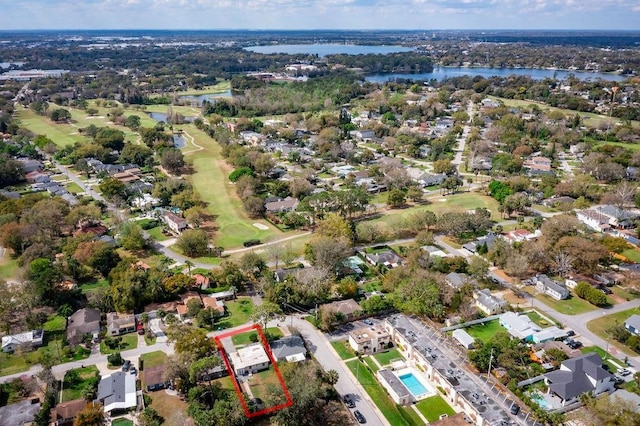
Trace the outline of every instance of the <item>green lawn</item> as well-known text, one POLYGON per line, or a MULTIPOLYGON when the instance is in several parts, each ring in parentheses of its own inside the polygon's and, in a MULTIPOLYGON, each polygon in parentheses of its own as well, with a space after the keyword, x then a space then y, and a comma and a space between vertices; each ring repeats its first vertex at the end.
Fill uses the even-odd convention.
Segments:
POLYGON ((62 402, 64 402, 82 398, 83 396, 82 392, 96 375, 99 375, 99 370, 94 366, 87 366, 87 367, 70 370, 78 372, 78 380, 72 382, 70 372, 67 372, 64 377, 62 392, 62 402))
POLYGON ((346 339, 338 341, 331 342, 331 344, 340 357, 343 360, 352 358, 356 356, 355 352, 353 350, 346 339))
POLYGON ((228 180, 228 176, 232 169, 226 163, 222 156, 220 145, 193 125, 186 125, 182 127, 187 133, 195 138, 195 143, 205 148, 202 150, 186 152, 185 159, 192 164, 195 172, 191 177, 192 182, 203 201, 208 203, 207 209, 215 218, 217 230, 215 244, 228 249, 242 246, 243 241, 254 239, 265 241, 276 235, 282 235, 280 231, 263 219, 251 219, 247 216, 241 201, 235 192, 235 185, 228 180), (253 226, 253 223, 259 223, 269 228, 266 231, 253 226))
POLYGON ((358 360, 353 360, 346 363, 347 366, 360 383, 388 421, 394 426, 405 425, 421 425, 423 422, 415 422, 416 417, 415 413, 410 412, 411 408, 406 408, 395 404, 375 378, 371 372, 367 369, 363 363, 358 360))
POLYGON ((449 416, 455 415, 455 412, 440 395, 436 395, 420 401, 416 404, 416 408, 426 417, 429 422, 433 422, 439 420, 440 415, 445 414, 449 416))
POLYGON ((192 95, 195 96, 207 94, 212 94, 223 93, 230 90, 230 81, 222 81, 212 86, 207 86, 201 89, 191 89, 184 91, 174 93, 178 96, 192 95))
POLYGON ((19 267, 17 259, 12 259, 9 254, 5 251, 4 255, 0 259, 0 279, 5 280, 12 279, 16 278, 16 272, 18 271, 19 267))
POLYGON ((484 323, 479 324, 475 324, 469 327, 466 327, 465 330, 471 336, 486 343, 499 331, 506 331, 499 323, 499 319, 495 319, 484 323))
MULTIPOLYGON (((257 331, 252 331, 234 335, 233 334, 232 339, 233 344, 237 346, 249 344, 253 342, 257 342, 257 331)), ((265 330, 269 335, 276 339, 282 337, 283 335, 282 331, 277 327, 270 327, 265 330)))
POLYGON ((620 254, 626 257, 630 260, 636 263, 640 263, 640 252, 636 249, 630 248, 624 251, 620 254))
POLYGON ((542 317, 538 312, 534 311, 527 313, 527 315, 534 323, 543 328, 551 326, 557 324, 557 321, 553 320, 553 322, 551 323, 542 317))
MULTIPOLYGON (((580 351, 584 354, 594 352, 598 354, 603 360, 603 363, 609 366, 609 371, 612 373, 616 373, 618 369, 614 364, 609 361, 612 357, 612 355, 606 353, 605 350, 597 346, 591 346, 587 347, 583 347, 580 351)), ((622 361, 619 360, 615 361, 619 364, 622 364, 622 361)))
MULTIPOLYGON (((253 374, 249 380, 249 385, 254 397, 261 399, 265 402, 265 406, 269 406, 283 402, 282 400, 274 401, 269 397, 272 393, 271 389, 281 389, 281 385, 272 365, 268 370, 263 371, 253 374)), ((275 394, 279 396, 279 393, 275 394)))
POLYGON ((99 288, 106 287, 110 286, 108 280, 103 278, 104 279, 98 279, 85 283, 81 284, 80 287, 83 294, 88 294, 98 289, 99 288))
POLYGON ((368 365, 371 370, 375 373, 380 369, 376 363, 373 357, 369 356, 363 358, 365 363, 368 365))
POLYGON ((162 365, 164 365, 167 361, 167 355, 162 351, 156 351, 151 353, 141 354, 141 360, 143 358, 144 368, 156 367, 162 365))
POLYGON ((163 228, 162 226, 158 226, 147 230, 146 231, 151 237, 157 241, 163 241, 169 239, 170 237, 166 235, 162 232, 163 228))
POLYGON ((638 295, 635 294, 628 291, 621 287, 616 285, 610 288, 615 295, 629 301, 638 298, 638 295))
POLYGON ((538 293, 534 296, 540 301, 559 312, 565 314, 573 315, 588 312, 598 308, 585 300, 579 298, 571 293, 568 299, 558 301, 545 294, 538 293))
POLYGON ((77 194, 81 192, 83 192, 83 190, 79 185, 74 182, 72 182, 66 185, 66 189, 71 193, 73 194, 77 194))
POLYGON ((378 353, 372 356, 381 364, 379 365, 385 366, 390 364, 392 360, 399 359, 403 359, 402 354, 395 348, 389 351, 378 353))
POLYGON ((239 298, 234 301, 225 302, 225 305, 227 314, 218 321, 217 325, 222 328, 232 328, 244 324, 248 321, 253 309, 253 301, 249 298, 239 298))
POLYGON ((111 423, 112 426, 134 426, 134 424, 131 420, 124 418, 117 418, 119 419, 114 419, 111 423))
MULTIPOLYGON (((634 314, 640 314, 640 308, 633 308, 631 309, 608 315, 603 316, 590 321, 587 324, 587 328, 605 340, 608 338, 606 330, 617 325, 623 325, 625 320, 634 314)), ((638 354, 618 341, 611 340, 609 345, 613 345, 628 355, 633 356, 637 356, 638 354)))
POLYGON ((103 354, 110 354, 116 352, 120 352, 136 348, 138 343, 138 335, 135 333, 131 333, 119 337, 123 338, 118 349, 111 349, 107 347, 103 340, 100 344, 100 352, 103 354))

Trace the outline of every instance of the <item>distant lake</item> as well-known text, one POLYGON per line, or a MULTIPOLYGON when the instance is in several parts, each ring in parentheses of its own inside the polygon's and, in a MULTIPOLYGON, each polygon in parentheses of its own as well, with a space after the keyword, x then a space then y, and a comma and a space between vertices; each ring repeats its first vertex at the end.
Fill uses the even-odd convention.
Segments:
POLYGON ((319 57, 335 54, 347 54, 351 55, 366 54, 383 54, 414 51, 412 48, 396 45, 371 45, 315 44, 281 44, 279 45, 267 45, 246 47, 245 49, 253 52, 267 54, 281 53, 288 54, 305 54, 316 55, 319 57))
POLYGON ((479 76, 486 77, 499 76, 503 77, 513 75, 524 76, 528 76, 535 80, 542 80, 546 78, 554 78, 562 80, 572 74, 577 78, 581 80, 593 80, 600 79, 608 81, 623 81, 629 77, 614 74, 590 72, 584 72, 557 70, 540 69, 518 68, 494 68, 472 67, 435 67, 431 73, 408 74, 403 73, 381 74, 369 75, 365 77, 366 81, 381 83, 391 80, 400 79, 427 80, 436 79, 434 80, 441 81, 447 78, 466 76, 479 76))
POLYGON ((192 105, 196 105, 199 107, 201 107, 204 101, 213 102, 216 98, 227 97, 232 97, 231 90, 220 93, 207 94, 197 95, 185 95, 177 97, 181 101, 187 102, 192 105))
MULTIPOLYGON (((168 118, 167 114, 163 113, 155 112, 148 112, 147 114, 154 120, 158 122, 161 122, 168 123, 168 118)), ((185 116, 184 119, 185 122, 192 122, 194 121, 196 117, 190 116, 185 116)))

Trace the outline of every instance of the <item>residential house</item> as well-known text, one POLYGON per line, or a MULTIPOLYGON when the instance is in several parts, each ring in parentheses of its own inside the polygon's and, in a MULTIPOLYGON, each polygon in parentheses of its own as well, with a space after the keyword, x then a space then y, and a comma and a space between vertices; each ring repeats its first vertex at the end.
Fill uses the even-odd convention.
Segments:
POLYGON ((136 376, 128 372, 118 371, 102 378, 98 385, 98 393, 97 400, 104 404, 104 413, 110 413, 114 410, 127 410, 137 406, 136 376))
POLYGON ((26 179, 28 183, 46 183, 51 181, 49 174, 37 170, 28 173, 25 175, 25 179, 26 179))
POLYGON ((505 300, 500 297, 492 295, 489 289, 483 289, 474 291, 473 296, 475 300, 475 306, 480 310, 487 315, 493 315, 502 312, 508 304, 505 300))
POLYGON ((391 268, 399 266, 403 264, 404 260, 391 249, 390 248, 386 250, 382 250, 372 253, 364 252, 364 256, 367 261, 374 266, 382 265, 391 268))
POLYGON ((562 406, 570 405, 578 401, 580 396, 584 393, 590 393, 596 396, 604 392, 611 391, 614 389, 613 375, 604 369, 602 365, 602 360, 597 353, 589 353, 563 361, 559 369, 545 374, 545 382, 549 388, 548 392, 557 395, 561 400, 562 406))
POLYGON ((28 350, 32 350, 43 345, 43 330, 33 330, 17 334, 4 336, 2 338, 2 351, 8 353, 13 353, 18 347, 28 350))
POLYGON ((544 157, 538 156, 534 156, 529 159, 525 160, 523 164, 524 168, 528 169, 531 174, 542 174, 551 172, 551 159, 544 157))
POLYGON ((286 212, 291 212, 295 210, 299 203, 299 199, 289 196, 284 199, 281 199, 277 201, 268 202, 264 205, 266 212, 272 214, 286 212))
POLYGON ((566 331, 562 330, 555 326, 551 326, 541 330, 532 334, 531 338, 531 342, 535 344, 545 343, 544 342, 556 340, 566 337, 567 335, 566 331))
POLYGON ((28 158, 18 158, 17 160, 21 163, 21 167, 23 172, 27 174, 31 172, 43 170, 43 165, 40 161, 28 158))
POLYGON ((53 408, 50 419, 50 425, 55 426, 72 426, 78 414, 88 403, 84 398, 78 399, 60 403, 53 408))
POLYGON ((595 210, 591 209, 587 209, 585 210, 581 210, 576 212, 576 216, 578 220, 586 225, 593 230, 597 232, 604 232, 610 229, 609 221, 610 219, 609 217, 595 210))
POLYGON ((360 141, 364 141, 365 142, 370 141, 376 138, 375 133, 373 130, 365 129, 360 129, 356 130, 350 131, 350 136, 360 141))
POLYGON ((621 209, 615 206, 609 205, 601 205, 593 208, 593 209, 609 218, 609 225, 615 228, 623 229, 635 227, 637 219, 640 215, 632 211, 621 209))
POLYGON ((15 426, 32 425, 36 415, 40 412, 41 406, 40 400, 37 398, 30 398, 22 401, 0 407, 0 425, 15 426))
POLYGON ((498 101, 488 98, 486 98, 481 101, 481 108, 486 109, 494 108, 498 108, 500 105, 498 101))
POLYGON ((259 144, 263 139, 265 137, 261 134, 253 131, 243 131, 239 133, 241 137, 243 141, 243 142, 255 145, 259 144))
POLYGON ((576 199, 572 197, 566 196, 553 196, 542 201, 542 204, 548 207, 553 208, 557 207, 561 205, 565 205, 572 206, 576 199))
POLYGON ((277 362, 285 360, 289 362, 296 362, 305 360, 307 351, 302 338, 296 335, 291 335, 279 339, 270 343, 270 348, 273 356, 276 361, 277 362))
POLYGON ((321 309, 325 309, 339 313, 345 316, 345 318, 349 319, 354 317, 356 313, 362 312, 361 306, 353 299, 345 299, 347 300, 337 301, 322 305, 321 309))
POLYGON ((300 268, 294 267, 296 268, 279 268, 274 271, 274 278, 276 282, 282 282, 286 281, 287 277, 288 277, 298 271, 300 268))
POLYGON ((428 245, 426 246, 422 246, 421 248, 426 251, 428 252, 430 257, 448 257, 449 255, 441 249, 440 248, 435 246, 428 245))
POLYGON ((562 284, 549 278, 546 274, 539 274, 532 279, 535 284, 537 289, 557 300, 562 300, 568 298, 569 294, 569 290, 562 284))
POLYGON ((144 387, 148 391, 155 391, 167 388, 170 384, 170 381, 166 380, 164 377, 166 366, 164 365, 160 365, 153 367, 146 367, 142 372, 142 379, 144 387))
POLYGON ((625 320, 624 325, 625 329, 626 329, 631 333, 640 336, 640 315, 634 314, 625 320))
POLYGON ((458 328, 452 332, 452 336, 466 349, 473 349, 475 342, 475 338, 470 335, 462 328, 458 328))
POLYGON ((462 273, 452 272, 448 274, 444 277, 445 283, 454 289, 459 290, 466 284, 477 285, 476 281, 472 279, 469 275, 462 273))
POLYGON ((433 174, 423 173, 414 180, 423 187, 427 187, 441 184, 445 181, 447 176, 444 174, 433 174))
POLYGON ((195 285, 196 287, 204 290, 205 289, 209 288, 210 280, 210 278, 202 275, 203 274, 196 274, 192 276, 195 280, 195 285))
POLYGON ((536 230, 534 234, 529 231, 524 229, 515 229, 517 230, 510 231, 504 234, 503 235, 505 239, 511 243, 520 242, 532 240, 537 238, 542 235, 540 230, 536 230))
POLYGON ((89 334, 96 338, 100 330, 100 324, 101 314, 98 309, 83 308, 75 312, 68 318, 66 334, 68 342, 73 345, 78 344, 82 341, 85 335, 89 334))
POLYGON ((348 341, 351 347, 355 352, 363 354, 370 354, 382 351, 388 348, 390 341, 390 334, 382 328, 376 326, 372 326, 354 330, 349 333, 348 341))
POLYGON ((186 220, 180 216, 174 213, 169 211, 165 211, 162 216, 162 218, 167 225, 174 233, 179 234, 188 227, 186 220))
POLYGON ((533 334, 541 331, 541 328, 536 324, 526 315, 519 315, 513 312, 505 312, 500 316, 499 321, 500 325, 505 328, 510 335, 519 340, 531 341, 533 334))
POLYGON ((235 299, 235 292, 232 290, 228 290, 226 291, 218 292, 209 294, 209 297, 215 298, 217 300, 222 300, 224 301, 231 300, 235 299))
POLYGON ((486 246, 487 250, 490 250, 493 246, 495 242, 499 237, 499 236, 493 233, 490 233, 485 236, 480 237, 473 241, 465 244, 464 243, 462 247, 467 250, 473 253, 476 253, 478 249, 482 246, 486 246))
POLYGON ((135 316, 131 314, 119 314, 115 312, 107 313, 107 334, 110 336, 117 336, 137 331, 136 330, 136 323, 135 316))
POLYGON ((264 348, 261 343, 257 343, 241 348, 236 351, 229 354, 230 360, 233 366, 235 373, 239 375, 245 375, 267 369, 269 368, 270 360, 264 348))

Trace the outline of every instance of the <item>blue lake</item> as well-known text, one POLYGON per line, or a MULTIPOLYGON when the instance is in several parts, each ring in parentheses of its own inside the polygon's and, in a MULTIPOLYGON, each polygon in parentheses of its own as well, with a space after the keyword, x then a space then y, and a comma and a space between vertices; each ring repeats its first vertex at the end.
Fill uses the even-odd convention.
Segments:
POLYGON ((244 49, 254 52, 266 54, 282 53, 289 54, 304 54, 317 55, 320 57, 333 54, 348 54, 352 55, 365 54, 383 54, 414 51, 413 48, 396 45, 365 45, 333 44, 282 44, 280 45, 268 45, 247 47, 244 49))
POLYGON ((220 93, 207 94, 197 95, 185 95, 177 97, 179 100, 190 104, 198 107, 202 106, 203 102, 206 101, 211 102, 218 98, 228 97, 232 97, 231 90, 220 93))
POLYGON ((173 139, 174 147, 178 149, 180 149, 186 146, 186 140, 182 134, 173 134, 173 139))
MULTIPOLYGON (((148 112, 147 114, 153 119, 158 122, 162 122, 167 123, 168 116, 164 113, 154 112, 148 112)), ((192 122, 194 121, 196 117, 190 116, 185 116, 184 119, 185 122, 192 122)))

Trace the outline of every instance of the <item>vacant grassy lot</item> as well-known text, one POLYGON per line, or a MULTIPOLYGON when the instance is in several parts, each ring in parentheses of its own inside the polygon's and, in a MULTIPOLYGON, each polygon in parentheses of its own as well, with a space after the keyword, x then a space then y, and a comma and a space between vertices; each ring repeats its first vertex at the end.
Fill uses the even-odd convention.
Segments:
POLYGON ((130 333, 122 336, 117 336, 122 338, 121 342, 118 348, 114 349, 110 349, 103 341, 100 344, 100 352, 103 354, 110 354, 116 352, 120 352, 136 348, 138 343, 138 335, 134 333, 130 333))
POLYGON ((88 386, 92 379, 100 374, 96 366, 88 366, 83 368, 74 369, 67 372, 64 377, 62 395, 62 402, 83 398, 83 390, 88 386), (77 372, 77 380, 73 380, 74 375, 71 371, 77 372))
POLYGON ((88 294, 98 289, 98 288, 107 287, 109 286, 108 280, 103 278, 104 279, 99 279, 85 283, 81 284, 80 287, 83 294, 88 294))
POLYGON ((12 279, 17 278, 16 276, 19 270, 19 265, 18 267, 17 259, 12 259, 8 252, 5 249, 2 257, 0 257, 0 279, 4 280, 8 280, 12 279))
POLYGON ((385 366, 390 364, 392 360, 403 359, 402 354, 396 349, 392 349, 392 350, 385 352, 378 353, 372 356, 381 364, 379 365, 385 366))
POLYGON ((410 412, 411 408, 405 408, 395 404, 365 365, 358 360, 353 360, 346 363, 347 366, 360 383, 388 421, 393 425, 418 425, 423 423, 421 422, 416 423, 416 417, 415 413, 410 412))
POLYGON ((154 351, 156 352, 147 353, 140 356, 144 363, 144 369, 158 366, 163 365, 167 362, 167 356, 164 352, 160 351, 154 351))
POLYGON ((495 319, 484 323, 472 325, 472 326, 465 328, 466 332, 473 337, 486 343, 499 331, 507 331, 499 324, 499 320, 495 319))
POLYGON ((268 370, 263 371, 253 374, 249 380, 249 384, 254 397, 262 399, 265 403, 266 407, 282 402, 284 399, 284 390, 282 393, 282 401, 279 397, 277 401, 270 400, 272 399, 267 397, 271 393, 270 390, 274 388, 282 388, 275 371, 272 365, 268 370))
POLYGON ((253 309, 253 301, 249 298, 239 298, 234 301, 225 302, 227 315, 224 317, 217 323, 219 327, 226 328, 232 328, 244 324, 248 321, 253 309))
POLYGON ((568 299, 558 301, 545 294, 539 294, 534 295, 537 299, 550 307, 561 313, 571 315, 580 314, 597 309, 596 307, 585 300, 579 298, 571 293, 568 299))
MULTIPOLYGON (((623 325, 625 320, 633 314, 640 314, 640 307, 631 309, 608 315, 597 318, 587 323, 587 328, 605 340, 608 338, 606 330, 617 325, 623 325)), ((626 354, 632 356, 637 356, 638 354, 618 341, 610 340, 610 346, 612 345, 624 352, 626 354)))
POLYGON ((436 395, 420 401, 416 404, 416 408, 426 417, 429 422, 437 421, 442 414, 446 414, 449 416, 453 416, 455 412, 440 395, 436 395))
POLYGON ((616 285, 610 288, 615 295, 629 301, 638 298, 638 295, 635 294, 628 291, 621 287, 616 285))
POLYGON ((342 359, 349 359, 355 357, 356 355, 352 348, 350 346, 347 340, 342 340, 331 342, 331 344, 341 358, 342 359))
POLYGON ((215 218, 215 223, 218 230, 216 234, 216 245, 228 248, 241 247, 244 240, 257 239, 264 241, 281 232, 264 220, 255 220, 248 217, 240 200, 235 192, 234 184, 228 180, 228 176, 232 169, 226 163, 222 156, 220 145, 193 125, 186 125, 182 127, 195 139, 195 143, 204 148, 201 150, 188 152, 185 157, 193 166, 195 172, 191 177, 194 187, 204 201, 208 203, 207 209, 215 218), (268 230, 261 230, 252 225, 256 222, 266 226, 268 230))
MULTIPOLYGON (((232 340, 233 344, 237 346, 250 344, 250 343, 258 341, 258 336, 257 331, 245 332, 247 333, 237 334, 232 336, 232 340)), ((264 331, 271 336, 276 339, 282 337, 283 335, 282 331, 277 327, 269 327, 264 331)))
POLYGON ((162 226, 158 226, 147 230, 146 231, 154 240, 159 241, 163 241, 169 239, 170 237, 166 235, 162 232, 163 228, 162 226))

